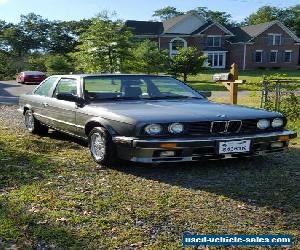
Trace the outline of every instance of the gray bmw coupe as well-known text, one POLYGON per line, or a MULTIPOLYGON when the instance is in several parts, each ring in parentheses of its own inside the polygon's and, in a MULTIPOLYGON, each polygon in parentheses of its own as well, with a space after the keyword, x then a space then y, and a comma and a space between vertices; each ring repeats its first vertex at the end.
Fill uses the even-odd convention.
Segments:
POLYGON ((45 134, 51 128, 88 141, 91 154, 96 162, 105 165, 110 165, 118 158, 135 162, 150 163, 195 161, 205 159, 216 159, 260 155, 283 151, 288 145, 289 140, 296 137, 296 133, 285 129, 286 119, 282 114, 263 110, 238 106, 214 103, 207 100, 203 93, 199 93, 183 83, 171 77, 152 75, 98 74, 100 75, 62 75, 52 76, 43 81, 37 88, 30 93, 20 97, 20 111, 24 114, 26 127, 29 132, 39 134, 45 134))

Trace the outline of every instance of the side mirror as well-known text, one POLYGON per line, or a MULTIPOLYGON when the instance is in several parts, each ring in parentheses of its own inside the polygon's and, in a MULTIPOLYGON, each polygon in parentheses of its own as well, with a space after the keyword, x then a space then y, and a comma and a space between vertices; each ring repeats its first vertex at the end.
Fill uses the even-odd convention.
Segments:
POLYGON ((83 98, 79 97, 78 96, 71 93, 65 92, 61 93, 56 94, 56 98, 59 100, 69 101, 71 102, 75 102, 81 105, 82 105, 86 102, 85 101, 83 98))
POLYGON ((211 97, 212 95, 211 91, 199 91, 200 94, 206 97, 211 97))

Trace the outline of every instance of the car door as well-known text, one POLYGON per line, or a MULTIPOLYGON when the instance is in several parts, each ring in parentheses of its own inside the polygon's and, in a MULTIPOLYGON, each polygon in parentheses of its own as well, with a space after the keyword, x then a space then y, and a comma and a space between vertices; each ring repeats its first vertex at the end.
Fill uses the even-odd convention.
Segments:
POLYGON ((78 82, 76 78, 70 78, 62 77, 58 82, 53 92, 53 96, 48 104, 48 109, 51 116, 53 120, 53 127, 59 130, 72 134, 76 134, 76 123, 75 125, 76 111, 77 107, 76 103, 71 101, 59 100, 56 98, 57 94, 62 93, 70 93, 78 96, 78 82))
POLYGON ((53 91, 59 78, 60 77, 50 77, 45 80, 34 90, 32 95, 30 97, 30 104, 37 120, 47 125, 52 126, 52 120, 49 113, 48 107, 48 103, 51 101, 52 97, 53 91))

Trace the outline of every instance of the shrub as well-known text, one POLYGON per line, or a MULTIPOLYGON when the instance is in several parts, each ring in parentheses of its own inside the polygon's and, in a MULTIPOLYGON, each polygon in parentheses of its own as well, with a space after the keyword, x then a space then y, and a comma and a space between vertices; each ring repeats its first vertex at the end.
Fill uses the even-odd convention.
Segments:
POLYGON ((266 67, 260 66, 258 67, 257 68, 257 69, 262 70, 266 70, 266 67))
POLYGON ((45 62, 45 67, 46 65, 47 72, 52 73, 69 73, 73 69, 71 64, 65 56, 59 55, 52 55, 48 56, 45 62))

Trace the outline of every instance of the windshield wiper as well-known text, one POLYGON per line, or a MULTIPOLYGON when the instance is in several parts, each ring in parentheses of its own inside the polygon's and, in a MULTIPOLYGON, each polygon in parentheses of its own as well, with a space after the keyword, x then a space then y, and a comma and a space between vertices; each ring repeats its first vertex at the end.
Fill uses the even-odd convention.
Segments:
POLYGON ((204 99, 200 97, 183 96, 178 95, 179 96, 165 96, 145 98, 146 99, 153 100, 168 99, 186 99, 190 98, 195 99, 204 99))
POLYGON ((91 100, 94 101, 102 101, 117 100, 140 100, 143 98, 135 97, 109 97, 107 98, 98 98, 91 100))

